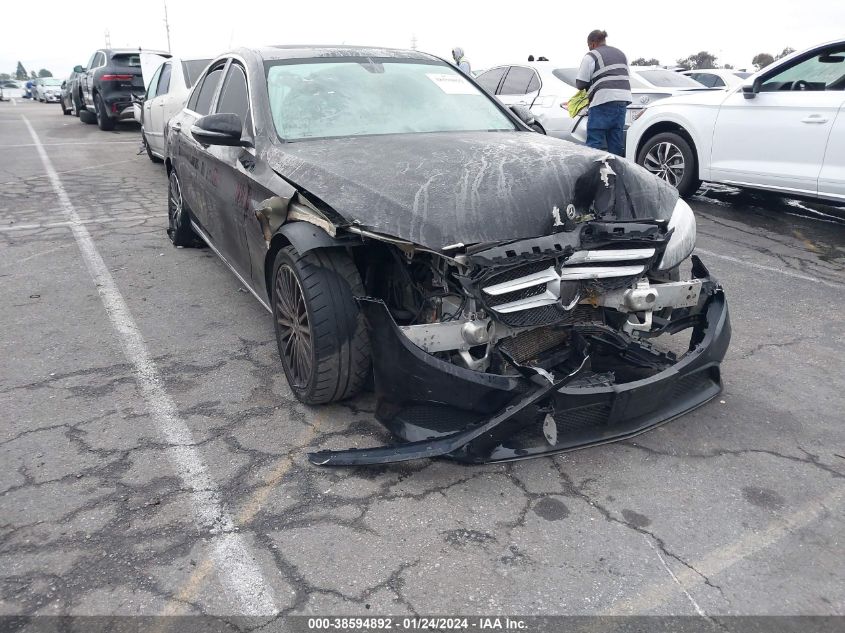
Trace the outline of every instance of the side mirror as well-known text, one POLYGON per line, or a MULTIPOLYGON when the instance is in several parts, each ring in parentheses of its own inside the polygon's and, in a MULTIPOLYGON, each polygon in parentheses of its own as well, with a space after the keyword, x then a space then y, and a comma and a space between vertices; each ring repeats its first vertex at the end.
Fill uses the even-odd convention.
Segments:
POLYGON ((521 120, 527 125, 530 126, 535 123, 535 119, 529 108, 523 105, 518 104, 510 106, 511 111, 521 120))
POLYGON ((750 84, 743 84, 741 90, 745 99, 753 99, 760 90, 760 83, 759 79, 750 84))
POLYGON ((74 65, 73 72, 76 73, 82 73, 86 70, 85 69, 84 67, 80 65, 76 65, 75 67, 74 65))
POLYGON ((210 145, 244 147, 252 147, 252 142, 242 139, 243 127, 239 115, 231 113, 220 113, 207 115, 198 119, 191 129, 191 135, 200 143, 206 146, 210 145))

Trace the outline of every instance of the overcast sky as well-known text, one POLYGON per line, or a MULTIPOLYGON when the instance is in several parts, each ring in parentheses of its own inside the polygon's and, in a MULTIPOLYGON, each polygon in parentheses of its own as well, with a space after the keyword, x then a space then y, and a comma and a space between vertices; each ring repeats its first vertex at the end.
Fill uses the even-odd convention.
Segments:
MULTIPOLYGON (((173 54, 214 56, 232 47, 274 44, 361 44, 408 48, 415 36, 418 49, 447 58, 453 46, 463 46, 475 70, 501 63, 525 60, 528 54, 543 55, 563 66, 576 66, 585 51, 586 34, 595 27, 609 31, 608 43, 620 47, 630 58, 657 57, 664 65, 704 49, 717 55, 719 62, 750 68, 752 56, 760 52, 778 53, 787 45, 797 49, 845 36, 845 4, 842 0, 764 1, 712 0, 708 2, 588 0, 570 2, 435 0, 421 2, 326 0, 295 2, 276 0, 171 0, 167 1, 173 54)), ((84 3, 48 0, 6 0, 0 10, 3 26, 0 41, 0 72, 13 72, 19 59, 27 70, 45 68, 64 78, 76 63, 85 65, 94 49, 104 46, 104 33, 108 30, 113 47, 167 48, 163 0, 84 3)))

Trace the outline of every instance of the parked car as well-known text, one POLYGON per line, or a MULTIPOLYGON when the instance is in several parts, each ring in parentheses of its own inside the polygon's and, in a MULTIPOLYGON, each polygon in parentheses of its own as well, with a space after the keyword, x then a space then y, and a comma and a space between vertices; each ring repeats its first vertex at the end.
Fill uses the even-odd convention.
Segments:
POLYGON ((4 81, 0 81, 0 99, 8 101, 12 99, 19 99, 23 98, 24 91, 19 81, 11 80, 6 80, 4 81))
POLYGON ((689 77, 706 87, 713 88, 735 88, 741 86, 752 73, 728 69, 698 69, 696 70, 682 71, 681 74, 689 77))
POLYGON ((626 155, 676 187, 685 196, 693 194, 703 180, 788 193, 839 202, 845 201, 845 46, 845 40, 838 40, 789 55, 748 78, 742 87, 728 91, 703 92, 661 101, 649 107, 628 131, 626 155))
POLYGON ((182 109, 186 103, 190 88, 211 60, 207 58, 201 59, 183 59, 173 57, 158 67, 150 80, 141 109, 142 138, 149 158, 154 162, 161 162, 166 155, 165 140, 165 127, 170 118, 182 109))
POLYGON ((80 106, 79 96, 78 77, 76 72, 72 72, 62 83, 60 91, 60 102, 63 114, 70 115, 79 116, 80 106))
MULTIPOLYGON (((78 75, 78 94, 80 106, 80 118, 86 123, 97 123, 101 130, 112 130, 117 121, 133 119, 132 96, 144 94, 144 86, 141 70, 140 53, 139 49, 100 49, 93 53, 86 67, 76 66, 73 71, 78 75)), ((170 57, 170 53, 154 51, 162 56, 170 57)))
POLYGON ((35 80, 35 97, 39 102, 48 103, 60 102, 60 93, 62 81, 59 79, 51 77, 43 77, 35 80))
POLYGON ((291 391, 305 404, 329 403, 355 395, 373 375, 377 418, 408 444, 385 448, 312 454, 312 462, 331 465, 377 463, 443 455, 472 462, 518 459, 628 437, 677 416, 713 398, 721 389, 719 367, 731 334, 724 293, 697 257, 692 258, 692 277, 681 281, 679 267, 691 254, 695 241, 695 216, 674 189, 636 165, 595 150, 531 132, 524 108, 511 111, 447 62, 419 52, 347 47, 279 47, 238 50, 213 60, 195 86, 185 107, 168 125, 168 235, 177 247, 207 243, 274 317, 279 353, 291 391), (652 336, 691 329, 690 351, 678 358, 651 345, 652 336))
MULTIPOLYGON (((569 116, 567 107, 569 99, 577 93, 576 82, 577 68, 557 68, 550 62, 528 62, 494 67, 480 74, 476 79, 483 88, 507 105, 521 104, 529 108, 536 120, 533 126, 536 131, 563 139, 580 143, 586 143, 587 110, 582 110, 581 114, 573 118, 569 116)), ((630 124, 637 112, 641 111, 648 103, 673 95, 682 90, 703 89, 699 83, 683 78, 674 82, 661 75, 654 78, 659 84, 655 84, 639 77, 640 67, 631 67, 631 85, 633 102, 629 105, 626 120, 626 126, 630 124), (660 84, 680 84, 665 86, 660 84)), ((659 70, 674 75, 671 71, 659 70)), ((655 70, 649 67, 643 70, 655 70)))

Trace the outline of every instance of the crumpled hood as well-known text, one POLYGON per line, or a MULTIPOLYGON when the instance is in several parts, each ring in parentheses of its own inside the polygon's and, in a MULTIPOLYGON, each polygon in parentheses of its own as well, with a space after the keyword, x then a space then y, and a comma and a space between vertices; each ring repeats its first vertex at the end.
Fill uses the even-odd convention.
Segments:
MULTIPOLYGON (((436 250, 457 243, 501 242, 552 234, 556 215, 564 217, 568 204, 585 199, 585 188, 607 188, 600 172, 608 154, 545 136, 526 132, 463 132, 457 133, 406 134, 306 141, 276 145, 266 153, 271 166, 283 177, 324 202, 349 222, 436 250)), ((611 207, 615 219, 669 219, 676 202, 678 192, 640 167, 617 157, 606 162, 610 165, 611 207)))

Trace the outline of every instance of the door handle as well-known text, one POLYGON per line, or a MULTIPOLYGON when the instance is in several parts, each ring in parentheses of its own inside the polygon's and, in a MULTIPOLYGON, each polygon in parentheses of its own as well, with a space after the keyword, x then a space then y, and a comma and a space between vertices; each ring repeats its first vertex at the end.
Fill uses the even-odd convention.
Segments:
POLYGON ((811 124, 823 124, 828 122, 828 118, 817 115, 811 115, 801 120, 801 122, 811 124))
POLYGON ((181 127, 182 127, 181 123, 175 123, 170 127, 175 131, 173 132, 180 133, 181 131, 181 127))

